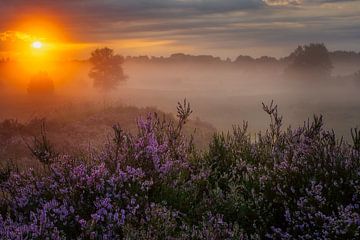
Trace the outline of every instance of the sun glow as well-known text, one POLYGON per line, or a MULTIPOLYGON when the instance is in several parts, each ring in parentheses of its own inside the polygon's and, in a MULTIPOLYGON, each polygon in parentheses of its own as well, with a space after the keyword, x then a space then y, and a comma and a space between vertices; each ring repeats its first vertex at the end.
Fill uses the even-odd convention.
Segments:
POLYGON ((36 41, 32 43, 32 47, 36 49, 41 49, 43 46, 42 42, 38 41, 36 41))
POLYGON ((64 16, 56 16, 39 10, 35 12, 31 11, 20 14, 6 24, 4 30, 0 28, 0 59, 5 58, 15 59, 19 62, 24 62, 24 65, 33 69, 35 65, 41 68, 48 67, 55 61, 69 60, 88 57, 90 51, 99 45, 91 41, 83 41, 79 40, 76 33, 72 33, 64 30, 69 28, 68 23, 64 16))

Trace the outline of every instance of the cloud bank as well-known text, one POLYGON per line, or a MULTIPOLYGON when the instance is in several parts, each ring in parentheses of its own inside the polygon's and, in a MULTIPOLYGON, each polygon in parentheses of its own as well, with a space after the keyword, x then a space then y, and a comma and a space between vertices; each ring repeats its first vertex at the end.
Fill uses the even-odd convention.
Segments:
POLYGON ((303 3, 303 1, 301 0, 263 0, 267 5, 272 6, 282 6, 295 5, 299 5, 303 3))
POLYGON ((50 21, 54 18, 62 24, 62 31, 71 35, 71 40, 75 42, 103 45, 110 45, 126 53, 163 55, 178 51, 202 54, 210 54, 232 57, 242 53, 256 56, 266 54, 281 56, 298 45, 310 42, 325 42, 331 49, 353 49, 359 51, 359 47, 356 43, 359 38, 360 20, 360 2, 347 0, 342 1, 338 0, 224 0, 124 0, 120 1, 110 0, 99 1, 93 0, 54 1, 36 0, 32 1, 20 0, 7 1, 0 0, 0 32, 13 31, 21 31, 15 26, 11 26, 7 23, 27 19, 45 16, 52 16, 45 21, 50 21), (131 46, 130 41, 139 43, 131 46))

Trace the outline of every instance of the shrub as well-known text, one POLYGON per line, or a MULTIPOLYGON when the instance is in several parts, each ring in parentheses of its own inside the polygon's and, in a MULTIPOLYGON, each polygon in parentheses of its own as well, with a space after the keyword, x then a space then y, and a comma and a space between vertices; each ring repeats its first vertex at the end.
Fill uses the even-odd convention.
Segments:
POLYGON ((178 107, 179 119, 178 123, 166 121, 155 114, 138 121, 138 134, 134 135, 124 132, 118 125, 114 125, 114 135, 98 153, 78 158, 66 155, 58 155, 41 173, 30 169, 24 172, 12 171, 3 171, 5 176, 1 183, 0 212, 0 236, 4 239, 265 239, 358 239, 360 230, 360 212, 359 208, 360 182, 359 134, 357 129, 353 131, 354 144, 349 144, 336 138, 333 132, 324 130, 322 118, 317 117, 296 129, 282 129, 282 120, 273 104, 263 106, 271 119, 270 127, 265 133, 259 133, 254 141, 247 132, 247 124, 235 128, 231 134, 215 134, 207 152, 198 152, 191 143, 182 133, 182 128, 191 112, 189 105, 185 102, 178 107))
POLYGON ((39 73, 34 76, 33 76, 28 85, 28 89, 27 90, 29 94, 34 95, 50 95, 54 93, 54 89, 55 89, 53 81, 48 75, 46 72, 39 72, 39 73))

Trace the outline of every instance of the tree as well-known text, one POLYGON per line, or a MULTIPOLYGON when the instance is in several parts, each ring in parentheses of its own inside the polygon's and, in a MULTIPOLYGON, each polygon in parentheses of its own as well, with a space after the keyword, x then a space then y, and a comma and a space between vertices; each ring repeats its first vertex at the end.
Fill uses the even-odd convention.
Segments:
POLYGON ((105 47, 106 48, 97 49, 91 53, 90 61, 93 66, 92 67, 89 73, 89 77, 94 80, 94 86, 104 91, 110 90, 114 88, 122 81, 126 80, 127 77, 124 74, 122 66, 124 62, 124 58, 122 56, 115 54, 113 50, 109 48, 105 47))
POLYGON ((285 59, 289 64, 285 70, 285 74, 292 77, 303 79, 309 79, 313 80, 320 79, 326 79, 330 77, 332 68, 333 68, 332 62, 328 51, 324 44, 309 44, 311 45, 300 46, 292 53, 285 59))

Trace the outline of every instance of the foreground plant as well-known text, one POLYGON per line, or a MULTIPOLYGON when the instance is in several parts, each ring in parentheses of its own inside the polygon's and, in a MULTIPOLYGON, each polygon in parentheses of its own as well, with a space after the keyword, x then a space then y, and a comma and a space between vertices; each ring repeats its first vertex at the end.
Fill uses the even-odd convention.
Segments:
MULTIPOLYGON (((270 129, 257 135, 256 140, 252 141, 247 130, 247 123, 234 129, 232 134, 215 134, 208 151, 203 153, 196 150, 191 141, 183 136, 182 129, 191 113, 190 105, 186 101, 178 106, 178 122, 169 122, 154 114, 138 121, 138 135, 132 135, 123 131, 119 125, 114 125, 114 136, 104 146, 103 150, 80 157, 74 157, 66 155, 54 155, 42 172, 29 171, 23 172, 4 170, 1 178, 0 217, 0 238, 5 239, 265 239, 358 239, 360 230, 360 212, 359 208, 360 186, 360 163, 357 130, 353 130, 354 145, 336 139, 334 132, 324 131, 322 117, 316 117, 299 128, 282 130, 282 118, 278 114, 277 107, 273 104, 262 106, 271 119, 270 129)), ((36 152, 49 145, 47 138, 43 135, 31 149, 36 152)), ((43 162, 43 154, 33 155, 43 162)))

